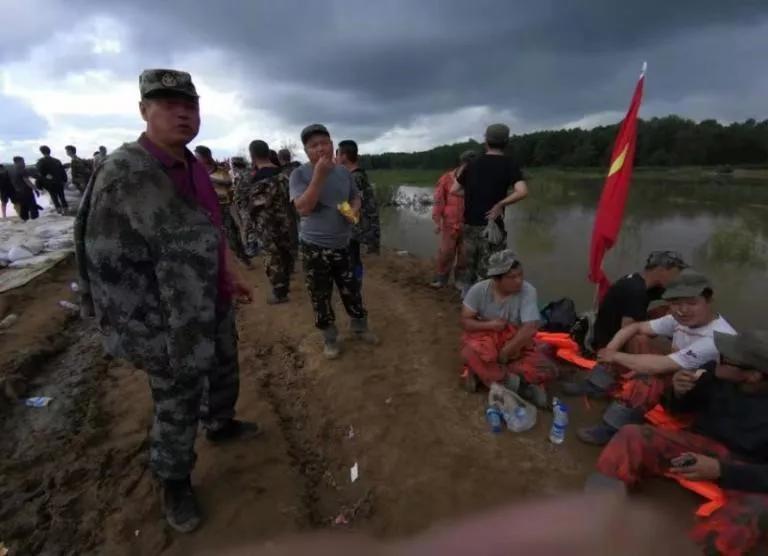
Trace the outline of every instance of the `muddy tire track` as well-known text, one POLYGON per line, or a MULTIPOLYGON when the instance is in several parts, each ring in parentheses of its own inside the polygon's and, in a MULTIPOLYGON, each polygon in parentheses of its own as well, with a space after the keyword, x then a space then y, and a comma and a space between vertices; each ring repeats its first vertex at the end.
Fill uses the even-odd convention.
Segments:
POLYGON ((256 376, 277 417, 283 435, 288 445, 288 455, 303 480, 301 527, 320 528, 341 524, 335 520, 339 516, 344 516, 341 523, 348 526, 353 520, 367 518, 373 511, 373 490, 365 490, 361 497, 358 491, 346 488, 349 470, 346 464, 345 428, 334 422, 332 409, 313 387, 313 380, 306 371, 304 364, 304 355, 297 350, 289 338, 283 337, 270 346, 257 346, 254 354, 262 366, 256 376))

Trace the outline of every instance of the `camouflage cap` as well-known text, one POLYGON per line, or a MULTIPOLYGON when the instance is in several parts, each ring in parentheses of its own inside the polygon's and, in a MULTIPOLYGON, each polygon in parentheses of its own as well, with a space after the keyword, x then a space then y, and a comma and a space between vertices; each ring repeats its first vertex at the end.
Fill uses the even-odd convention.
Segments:
POLYGON ((301 138, 302 144, 306 145, 307 142, 312 135, 322 134, 330 137, 330 133, 324 125, 320 124, 311 124, 303 129, 301 133, 301 138))
POLYGON ((509 272, 515 264, 520 264, 520 261, 515 253, 509 249, 505 249, 490 256, 488 260, 489 267, 487 273, 487 277, 501 276, 509 272))
POLYGON ((169 69, 149 69, 143 71, 139 78, 139 85, 141 98, 151 98, 155 96, 183 96, 196 99, 199 98, 189 73, 181 71, 169 69))
POLYGON ((477 152, 473 150, 467 150, 463 152, 462 152, 459 157, 460 163, 464 164, 469 162, 477 158, 477 152))
POLYGON ((485 134, 486 141, 492 143, 498 143, 507 142, 510 137, 510 129, 507 125, 500 123, 496 123, 487 127, 485 134))
POLYGON ((688 298, 701 296, 707 289, 712 290, 712 285, 708 278, 702 274, 689 268, 682 271, 678 277, 669 284, 662 297, 663 299, 668 300, 679 298, 688 298))
POLYGON ((689 268, 679 252, 666 250, 666 251, 659 250, 650 253, 646 261, 646 267, 650 268, 655 267, 671 268, 675 267, 681 269, 689 268))
POLYGON ((715 331, 714 336, 714 341, 718 351, 725 360, 736 365, 768 373, 768 331, 750 331, 735 335, 715 331))

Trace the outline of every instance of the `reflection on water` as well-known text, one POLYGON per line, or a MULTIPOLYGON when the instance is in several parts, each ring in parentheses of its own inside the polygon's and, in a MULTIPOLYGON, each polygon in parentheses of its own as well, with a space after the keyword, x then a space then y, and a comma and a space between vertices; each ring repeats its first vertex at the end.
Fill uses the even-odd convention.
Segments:
MULTIPOLYGON (((710 276, 714 283, 718 308, 735 326, 768 328, 763 318, 763 290, 768 259, 768 187, 685 183, 636 183, 631 193, 619 242, 606 258, 604 266, 609 276, 616 278, 625 273, 641 269, 648 252, 657 249, 678 250, 696 267, 710 276)), ((537 181, 531 184, 531 197, 507 211, 506 222, 509 232, 509 246, 517 251, 524 262, 528 279, 538 288, 541 302, 565 296, 572 297, 580 309, 588 309, 593 301, 594 287, 586 280, 588 251, 594 214, 602 181, 578 179, 566 182, 537 181)), ((431 220, 431 206, 415 203, 407 207, 383 209, 382 214, 383 240, 387 246, 408 251, 422 257, 434 257, 438 241, 431 220)), ((401 186, 402 195, 424 194, 428 189, 411 186, 401 186)))

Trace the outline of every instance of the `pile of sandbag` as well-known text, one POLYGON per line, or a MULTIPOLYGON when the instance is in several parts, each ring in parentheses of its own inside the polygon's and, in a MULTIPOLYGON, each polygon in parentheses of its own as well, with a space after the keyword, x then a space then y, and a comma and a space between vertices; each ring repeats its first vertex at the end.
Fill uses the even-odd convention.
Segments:
POLYGON ((14 219, 0 222, 0 267, 23 268, 46 264, 51 258, 52 253, 57 258, 61 258, 61 251, 74 251, 73 227, 74 218, 50 214, 45 217, 25 223, 14 219))

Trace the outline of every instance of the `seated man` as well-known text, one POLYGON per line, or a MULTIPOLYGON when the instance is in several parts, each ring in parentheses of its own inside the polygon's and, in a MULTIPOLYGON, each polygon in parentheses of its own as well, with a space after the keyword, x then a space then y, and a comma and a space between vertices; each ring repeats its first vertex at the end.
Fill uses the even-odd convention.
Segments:
POLYGON ((663 403, 667 410, 674 413, 695 413, 695 421, 690 430, 669 430, 648 425, 632 425, 624 427, 603 450, 597 464, 597 471, 588 482, 588 487, 611 487, 622 490, 637 483, 643 477, 669 474, 693 481, 715 481, 724 491, 725 505, 696 524, 692 536, 706 554, 738 554, 751 553, 758 543, 765 540, 768 529, 768 374, 768 332, 749 332, 738 336, 714 332, 714 343, 720 354, 720 362, 714 371, 696 372, 682 369, 674 375, 673 386, 663 403))
MULTIPOLYGON (((594 427, 581 429, 576 433, 583 442, 604 446, 622 425, 643 422, 643 415, 659 402, 664 389, 668 386, 672 373, 683 369, 694 370, 711 361, 716 361, 719 355, 713 340, 714 331, 732 334, 736 332, 725 319, 715 312, 712 305, 713 292, 709 279, 697 272, 687 268, 666 290, 662 298, 670 303, 671 314, 655 320, 633 324, 621 329, 606 347, 598 353, 598 360, 604 365, 598 365, 584 384, 583 394, 594 395, 613 390, 614 400, 605 411, 602 424, 594 427), (634 354, 620 352, 632 338, 640 334, 648 336, 658 335, 672 339, 672 352, 667 355, 650 353, 634 354), (616 389, 614 375, 615 370, 630 372, 623 377, 623 383, 616 389)), ((573 389, 567 388, 565 393, 576 394, 573 389)))
POLYGON ((648 311, 649 303, 660 299, 665 289, 687 266, 680 255, 672 251, 654 251, 648 257, 643 271, 625 276, 618 280, 611 286, 600 304, 594 327, 594 339, 591 347, 596 351, 605 348, 620 329, 633 323, 648 320, 648 311))
POLYGON ((473 285, 463 300, 462 323, 465 332, 462 338, 462 355, 465 365, 465 378, 468 389, 474 392, 477 378, 487 386, 498 381, 541 407, 547 406, 546 385, 556 377, 556 367, 536 345, 533 338, 539 327, 539 314, 536 289, 524 279, 522 265, 511 250, 504 250, 489 256, 488 279, 473 285))

